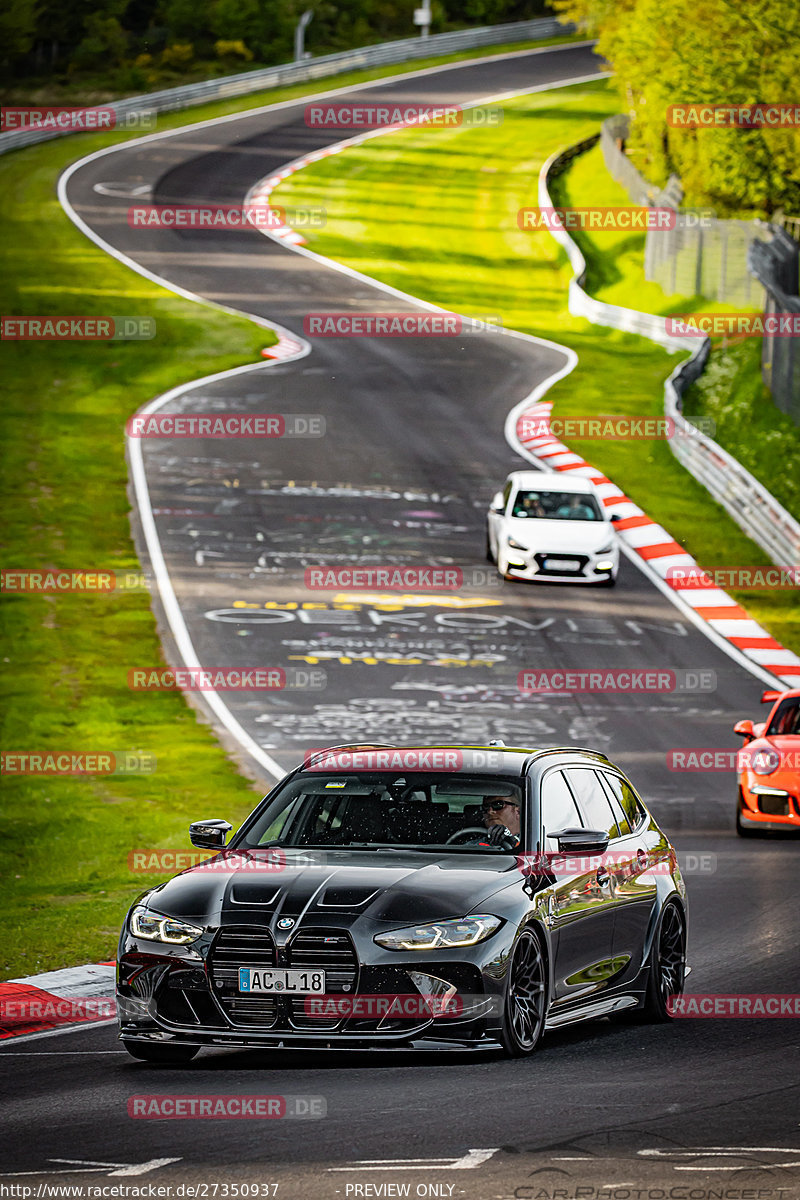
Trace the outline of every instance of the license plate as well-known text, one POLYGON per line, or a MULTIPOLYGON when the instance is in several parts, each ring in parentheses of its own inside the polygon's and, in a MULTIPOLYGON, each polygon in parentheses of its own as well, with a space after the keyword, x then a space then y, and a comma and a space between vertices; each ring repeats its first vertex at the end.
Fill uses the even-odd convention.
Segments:
POLYGON ((544 561, 544 567, 548 570, 561 570, 573 572, 579 570, 579 566, 574 561, 558 558, 546 558, 544 561))
POLYGON ((239 968, 239 991, 243 993, 296 994, 323 994, 325 990, 325 972, 321 970, 294 970, 239 968))

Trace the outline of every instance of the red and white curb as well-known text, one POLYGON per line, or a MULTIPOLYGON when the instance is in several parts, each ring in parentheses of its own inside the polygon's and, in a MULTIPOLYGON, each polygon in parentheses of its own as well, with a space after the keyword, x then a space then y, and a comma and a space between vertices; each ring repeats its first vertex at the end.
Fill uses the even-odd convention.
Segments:
POLYGON ((277 361, 282 360, 292 360, 300 356, 304 351, 305 343, 281 331, 275 344, 262 350, 261 353, 262 357, 277 361))
POLYGON ((0 1040, 29 1036, 113 1020, 116 1014, 115 999, 115 963, 100 963, 62 969, 0 983, 0 1040))
MULTIPOLYGON (((611 480, 548 432, 553 401, 540 401, 516 414, 516 439, 521 447, 542 466, 549 470, 571 472, 589 478, 594 484, 604 506, 622 517, 614 526, 620 538, 666 584, 670 568, 694 568, 696 573, 700 571, 697 563, 671 535, 625 495, 611 480)), ((693 585, 682 588, 669 584, 670 590, 719 636, 761 669, 771 673, 789 688, 800 686, 800 657, 781 645, 723 590, 712 586, 701 587, 693 585)))

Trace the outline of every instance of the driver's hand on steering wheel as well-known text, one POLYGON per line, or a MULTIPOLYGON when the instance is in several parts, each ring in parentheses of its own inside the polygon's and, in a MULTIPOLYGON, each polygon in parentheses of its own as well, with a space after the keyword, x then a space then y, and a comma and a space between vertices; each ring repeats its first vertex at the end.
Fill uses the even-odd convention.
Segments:
POLYGON ((509 828, 501 824, 495 823, 489 829, 487 835, 487 840, 489 844, 507 850, 514 850, 520 843, 519 837, 513 834, 509 828))

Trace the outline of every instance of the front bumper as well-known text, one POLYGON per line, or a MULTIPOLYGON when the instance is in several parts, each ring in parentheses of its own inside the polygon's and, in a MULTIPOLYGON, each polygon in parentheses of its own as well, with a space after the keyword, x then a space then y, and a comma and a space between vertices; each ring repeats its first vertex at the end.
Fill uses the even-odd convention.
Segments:
POLYGON ((510 577, 526 580, 547 582, 598 583, 609 578, 616 578, 619 567, 619 550, 615 547, 607 554, 585 553, 569 553, 521 551, 509 547, 506 551, 507 572, 510 577), (571 563, 570 569, 553 568, 547 564, 554 561, 571 563))
POLYGON ((750 828, 757 828, 767 831, 775 831, 800 830, 800 788, 794 786, 784 787, 769 781, 768 777, 755 777, 751 778, 741 778, 740 783, 741 800, 740 807, 740 822, 750 828))
POLYGON ((465 953, 454 949, 441 954, 398 955, 371 945, 370 961, 346 931, 316 931, 317 940, 335 938, 334 949, 314 963, 313 941, 295 939, 295 952, 278 951, 265 931, 260 931, 261 949, 241 949, 243 936, 235 927, 224 926, 205 935, 189 947, 162 947, 123 935, 118 962, 117 1004, 120 1036, 124 1041, 153 1042, 173 1041, 197 1045, 272 1046, 355 1046, 405 1043, 423 1038, 473 1044, 493 1037, 499 1028, 504 979, 500 957, 507 945, 499 934, 465 953), (431 1015, 417 1011, 413 1015, 335 1016, 310 1014, 304 998, 270 994, 244 995, 238 991, 238 966, 301 965, 306 969, 326 969, 326 996, 337 1002, 366 997, 424 996, 411 974, 445 982, 461 1000, 455 1014, 431 1015))

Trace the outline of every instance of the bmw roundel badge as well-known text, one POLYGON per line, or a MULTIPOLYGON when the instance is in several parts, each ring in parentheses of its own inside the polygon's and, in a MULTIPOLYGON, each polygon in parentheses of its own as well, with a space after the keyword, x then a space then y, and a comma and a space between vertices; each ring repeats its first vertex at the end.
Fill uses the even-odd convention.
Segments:
POLYGON ((295 922, 293 918, 285 917, 280 919, 277 923, 277 927, 280 929, 290 929, 294 926, 295 922))

